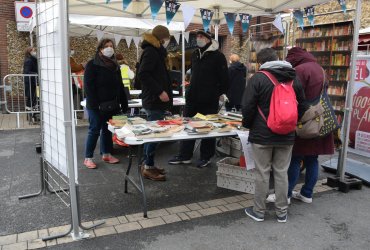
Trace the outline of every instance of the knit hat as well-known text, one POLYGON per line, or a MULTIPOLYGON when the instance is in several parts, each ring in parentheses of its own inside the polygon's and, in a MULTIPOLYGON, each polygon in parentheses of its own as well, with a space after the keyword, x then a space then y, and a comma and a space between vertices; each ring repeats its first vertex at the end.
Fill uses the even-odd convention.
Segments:
POLYGON ((210 40, 212 40, 212 36, 214 36, 209 32, 207 30, 207 32, 202 29, 199 29, 195 31, 197 36, 199 34, 200 34, 206 37, 210 40))
POLYGON ((170 38, 170 34, 168 28, 164 26, 160 25, 157 25, 152 31, 152 35, 154 36, 160 41, 166 38, 170 38))

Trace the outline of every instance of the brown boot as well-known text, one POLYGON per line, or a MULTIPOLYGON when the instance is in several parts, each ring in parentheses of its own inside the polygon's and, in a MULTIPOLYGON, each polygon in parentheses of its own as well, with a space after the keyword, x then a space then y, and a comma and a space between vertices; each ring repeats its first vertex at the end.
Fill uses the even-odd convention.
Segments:
POLYGON ((165 175, 160 174, 158 170, 159 169, 153 168, 155 169, 145 169, 143 166, 141 169, 142 176, 145 178, 155 181, 165 181, 166 179, 165 175))
MULTIPOLYGON (((164 168, 162 168, 154 166, 153 170, 156 170, 159 174, 164 175, 166 174, 166 172, 164 168)), ((141 171, 142 173, 145 167, 143 166, 145 165, 144 163, 141 167, 141 171)))

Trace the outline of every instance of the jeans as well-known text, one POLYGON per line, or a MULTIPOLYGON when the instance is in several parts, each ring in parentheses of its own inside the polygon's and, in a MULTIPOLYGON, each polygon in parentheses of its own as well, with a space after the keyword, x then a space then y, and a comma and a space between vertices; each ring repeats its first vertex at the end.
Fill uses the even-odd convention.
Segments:
MULTIPOLYGON (((148 143, 144 144, 144 159, 145 165, 153 167, 154 165, 155 150, 158 144, 159 143, 148 143)), ((165 116, 165 111, 161 110, 146 110, 147 116, 147 120, 150 121, 163 120, 165 116)))
POLYGON ((288 190, 288 197, 292 197, 292 192, 299 178, 300 174, 300 168, 302 159, 306 170, 305 178, 305 182, 301 189, 300 193, 305 197, 312 198, 313 190, 318 178, 318 155, 314 155, 310 156, 293 156, 288 170, 289 187, 288 190))
POLYGON ((93 157, 99 135, 100 135, 100 154, 111 154, 113 146, 112 137, 112 133, 108 129, 107 121, 113 116, 100 114, 99 110, 93 110, 87 109, 88 114, 89 118, 89 129, 85 147, 85 158, 91 158, 93 157))

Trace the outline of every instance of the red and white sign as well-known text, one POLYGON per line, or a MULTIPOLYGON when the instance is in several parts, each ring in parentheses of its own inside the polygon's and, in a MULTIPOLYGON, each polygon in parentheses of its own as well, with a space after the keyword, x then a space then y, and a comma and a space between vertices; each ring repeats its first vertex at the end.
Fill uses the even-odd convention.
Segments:
POLYGON ((25 31, 29 32, 30 30, 30 22, 32 18, 35 14, 35 3, 31 2, 22 2, 16 1, 15 4, 15 13, 17 24, 17 30, 20 31, 25 31))

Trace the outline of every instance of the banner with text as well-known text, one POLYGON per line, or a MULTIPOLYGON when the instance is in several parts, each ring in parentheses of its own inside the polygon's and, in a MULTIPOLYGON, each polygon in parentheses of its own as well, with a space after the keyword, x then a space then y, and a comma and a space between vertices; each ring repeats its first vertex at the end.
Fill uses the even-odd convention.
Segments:
POLYGON ((181 4, 176 2, 173 0, 167 0, 165 1, 166 15, 167 24, 168 26, 177 12, 181 4))
POLYGON ((210 10, 206 9, 200 9, 202 19, 203 23, 204 31, 206 31, 207 32, 210 26, 210 25, 214 12, 210 10))
POLYGON ((243 33, 246 33, 248 30, 250 24, 251 18, 252 20, 252 15, 243 13, 240 13, 239 16, 241 21, 242 29, 243 33))

